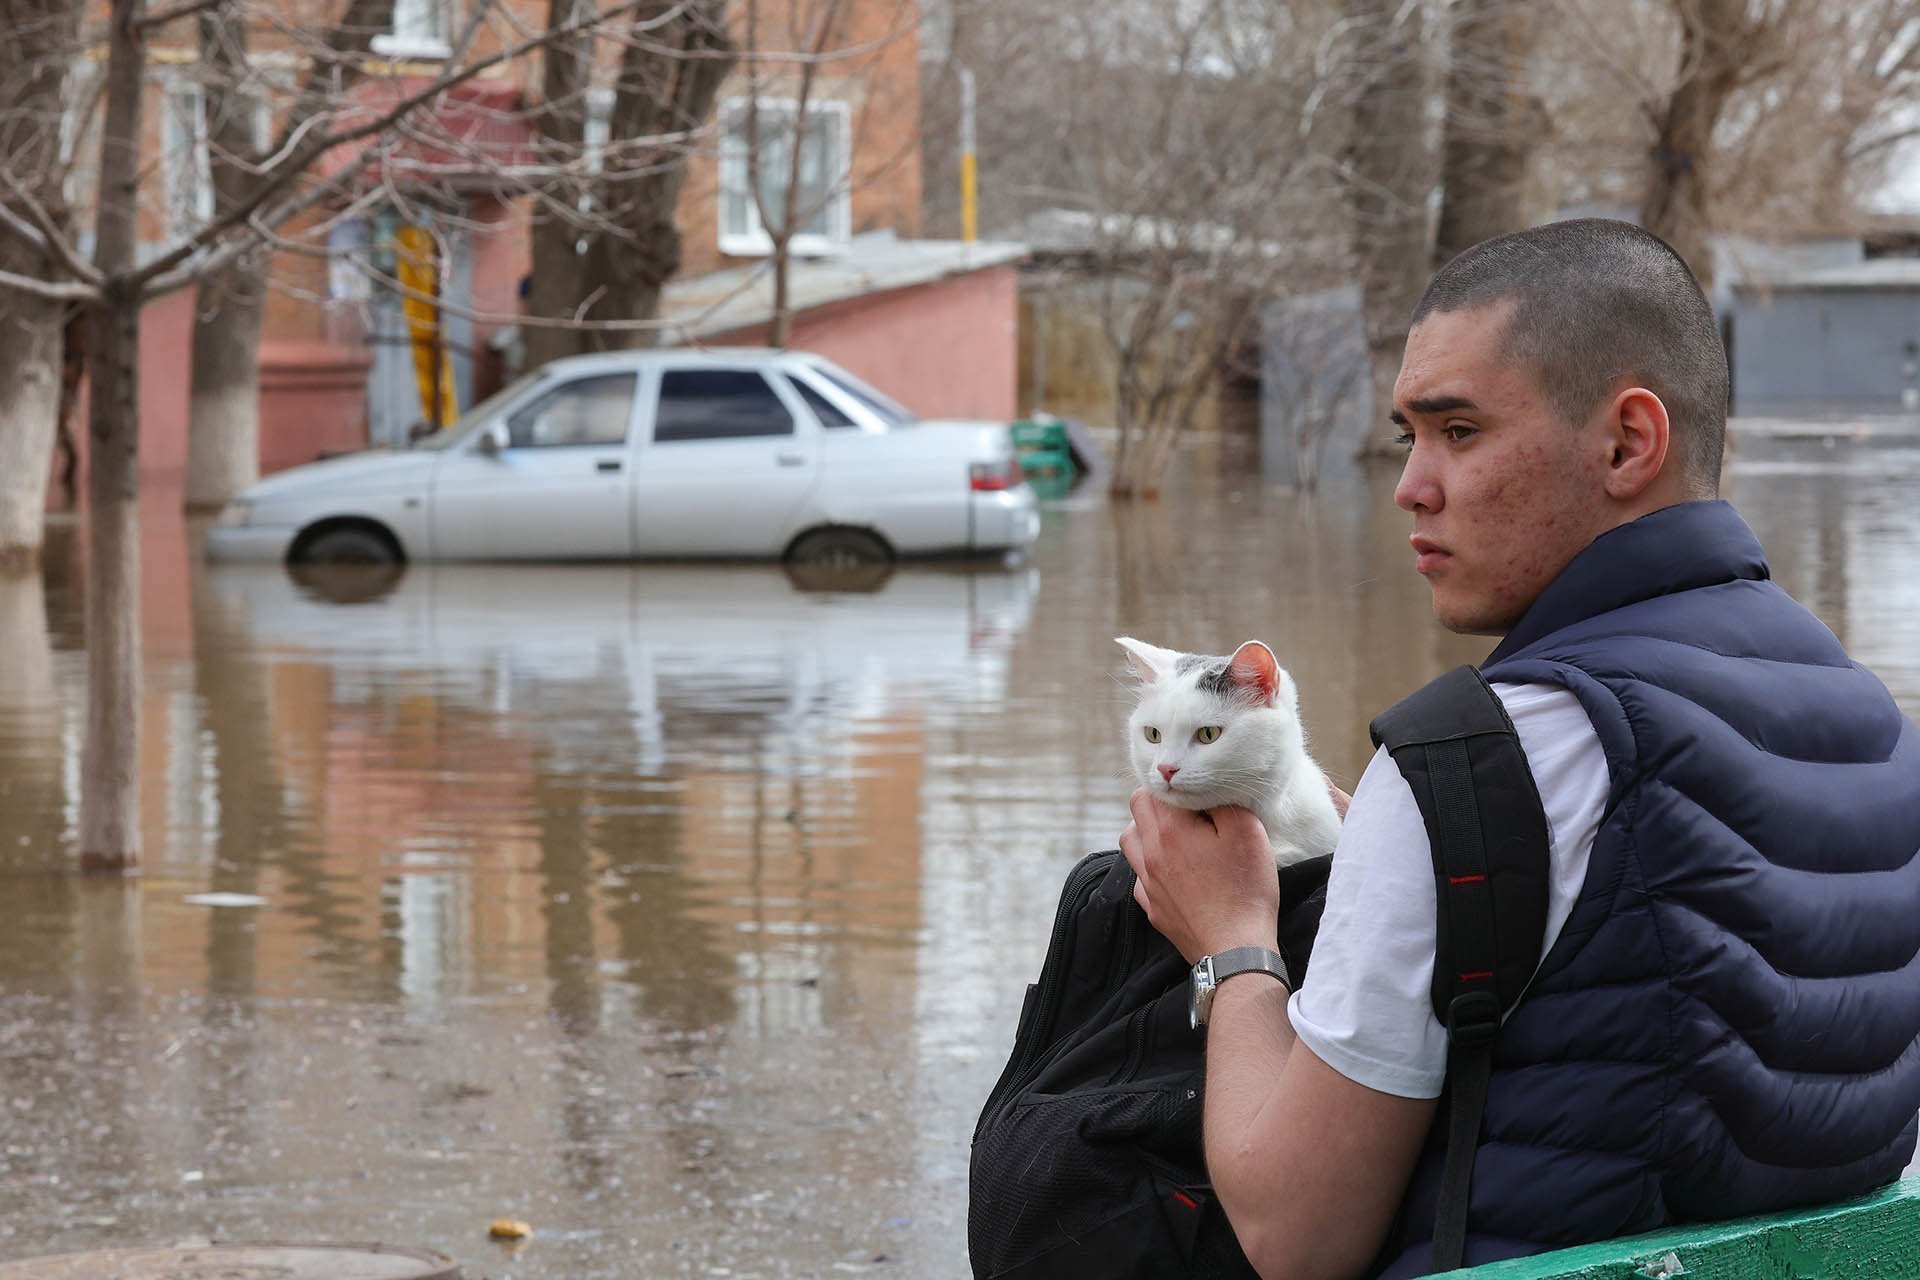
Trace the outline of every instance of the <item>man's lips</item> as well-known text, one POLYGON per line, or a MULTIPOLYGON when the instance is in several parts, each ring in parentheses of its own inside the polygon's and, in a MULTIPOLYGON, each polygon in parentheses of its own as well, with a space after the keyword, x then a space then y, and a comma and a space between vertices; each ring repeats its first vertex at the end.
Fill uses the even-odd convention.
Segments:
POLYGON ((1451 558, 1451 554, 1433 539, 1425 535, 1416 533, 1411 536, 1409 541, 1416 554, 1416 571, 1424 575, 1441 566, 1451 558))

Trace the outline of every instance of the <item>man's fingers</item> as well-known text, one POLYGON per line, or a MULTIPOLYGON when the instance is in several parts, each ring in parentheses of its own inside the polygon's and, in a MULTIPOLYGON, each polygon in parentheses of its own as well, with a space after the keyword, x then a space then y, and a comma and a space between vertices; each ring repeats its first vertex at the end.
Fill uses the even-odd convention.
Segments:
POLYGON ((1133 888, 1132 895, 1135 901, 1152 922, 1152 911, 1144 881, 1137 879, 1133 888))
POLYGON ((1119 847, 1126 860, 1137 876, 1141 875, 1143 863, 1140 835, 1137 823, 1131 821, 1119 837, 1119 847))

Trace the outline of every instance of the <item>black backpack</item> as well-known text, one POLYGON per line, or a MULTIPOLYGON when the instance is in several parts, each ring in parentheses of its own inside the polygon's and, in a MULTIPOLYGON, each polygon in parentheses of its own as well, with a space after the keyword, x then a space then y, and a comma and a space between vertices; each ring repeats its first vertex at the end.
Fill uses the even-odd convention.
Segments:
MULTIPOLYGON (((1132 897, 1134 874, 1116 850, 1086 856, 1066 877, 1041 974, 1026 994, 1010 1059, 984 1106, 973 1136, 968 1223, 970 1261, 976 1280, 1205 1280, 1255 1277, 1208 1183, 1201 1140, 1205 1036, 1190 1027, 1186 961, 1150 926, 1132 897)), ((1449 1029, 1448 1150, 1434 1244, 1435 1270, 1457 1266, 1464 1247, 1467 1192, 1500 1014, 1517 1001, 1539 960, 1546 905, 1548 830, 1533 779, 1504 708, 1475 668, 1462 666, 1376 718, 1373 740, 1387 747, 1411 786, 1429 832, 1438 889, 1438 948, 1433 995, 1435 1013, 1449 1029)), ((1324 902, 1330 857, 1281 868, 1280 946, 1295 982, 1305 979, 1324 902)))

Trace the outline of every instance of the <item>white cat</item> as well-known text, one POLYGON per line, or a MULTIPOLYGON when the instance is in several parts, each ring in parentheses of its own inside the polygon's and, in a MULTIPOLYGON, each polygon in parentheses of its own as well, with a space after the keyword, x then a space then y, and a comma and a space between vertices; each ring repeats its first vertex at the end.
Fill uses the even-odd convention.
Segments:
POLYGON ((1248 641, 1227 657, 1186 654, 1159 648, 1128 637, 1118 637, 1140 682, 1139 701, 1129 720, 1131 763, 1141 786, 1167 804, 1192 811, 1237 804, 1252 811, 1265 828, 1279 866, 1332 852, 1341 828, 1324 773, 1307 753, 1294 682, 1264 643, 1248 641))

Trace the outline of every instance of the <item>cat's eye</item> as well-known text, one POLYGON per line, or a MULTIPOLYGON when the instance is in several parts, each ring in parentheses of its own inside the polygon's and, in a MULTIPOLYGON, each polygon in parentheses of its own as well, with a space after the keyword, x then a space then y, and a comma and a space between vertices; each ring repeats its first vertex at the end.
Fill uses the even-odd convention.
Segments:
POLYGON ((1161 736, 1160 731, 1155 727, 1147 725, 1144 729, 1144 735, 1147 741, 1152 744, 1158 744, 1161 740, 1161 736))
POLYGON ((1197 730, 1195 736, 1197 741, 1202 744, 1210 744, 1218 740, 1224 730, 1219 726, 1203 726, 1197 730))

